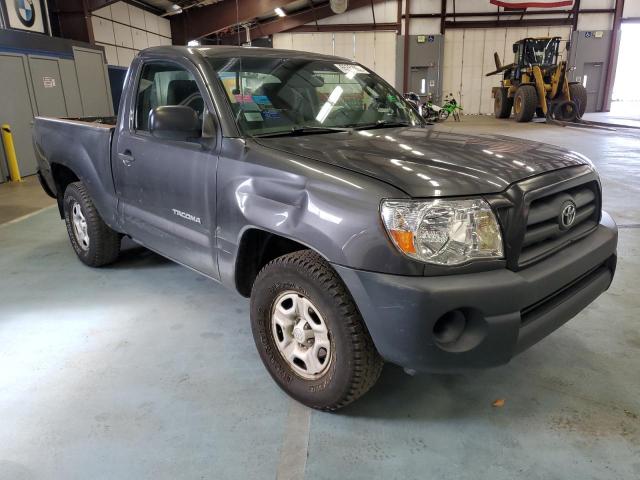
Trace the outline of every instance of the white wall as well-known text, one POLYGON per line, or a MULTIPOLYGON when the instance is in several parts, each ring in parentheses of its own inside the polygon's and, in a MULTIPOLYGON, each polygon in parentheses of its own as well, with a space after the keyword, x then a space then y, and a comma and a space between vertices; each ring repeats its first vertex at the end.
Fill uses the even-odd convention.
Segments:
MULTIPOLYGON (((493 54, 497 51, 503 64, 513 62, 512 44, 519 39, 527 37, 558 36, 567 41, 571 31, 571 27, 530 27, 531 28, 473 29, 451 29, 446 31, 445 36, 443 79, 443 95, 453 93, 461 104, 466 114, 493 114, 493 100, 491 96, 491 88, 499 85, 500 75, 485 77, 486 73, 495 70, 495 66, 493 54)), ((566 42, 562 41, 561 46, 561 57, 566 59, 566 42)))
POLYGON ((396 32, 373 31, 371 32, 342 32, 286 33, 277 34, 273 36, 273 47, 277 48, 312 52, 340 56, 361 63, 374 71, 392 85, 395 85, 396 65, 396 32))
POLYGON ((123 2, 118 2, 109 6, 93 11, 91 19, 94 32, 95 44, 104 46, 108 65, 114 65, 128 67, 138 51, 148 47, 172 44, 169 20, 155 15, 123 2))

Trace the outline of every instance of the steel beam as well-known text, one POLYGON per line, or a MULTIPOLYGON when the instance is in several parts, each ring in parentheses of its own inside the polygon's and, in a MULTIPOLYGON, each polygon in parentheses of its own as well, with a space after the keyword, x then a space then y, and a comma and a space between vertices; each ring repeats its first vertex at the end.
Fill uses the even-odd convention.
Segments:
POLYGON ((622 18, 624 7, 624 0, 616 0, 614 17, 609 50, 604 88, 603 111, 610 111, 610 106, 611 98, 615 76, 615 72, 617 64, 622 18))
POLYGON ((235 0, 225 0, 208 6, 191 8, 178 15, 170 16, 172 35, 174 44, 185 44, 189 40, 201 38, 221 31, 235 25, 249 22, 260 16, 273 12, 276 7, 286 6, 292 0, 237 0, 237 5, 235 0))
MULTIPOLYGON (((329 17, 335 15, 331 9, 328 2, 318 5, 317 3, 313 9, 309 8, 272 20, 263 23, 259 23, 250 30, 251 38, 257 38, 271 35, 287 31, 291 31, 308 23, 314 22, 315 18, 320 19, 329 17)), ((349 0, 348 10, 354 9, 370 5, 371 1, 375 4, 386 0, 349 0)), ((237 43, 236 34, 229 34, 220 37, 220 43, 237 43)))

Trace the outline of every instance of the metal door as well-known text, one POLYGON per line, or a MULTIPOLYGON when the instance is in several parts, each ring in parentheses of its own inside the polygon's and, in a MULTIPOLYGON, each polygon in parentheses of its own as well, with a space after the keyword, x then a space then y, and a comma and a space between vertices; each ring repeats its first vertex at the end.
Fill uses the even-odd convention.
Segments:
POLYGON ((602 63, 584 63, 583 85, 585 86, 587 93, 587 103, 586 112, 594 112, 600 110, 599 97, 603 65, 602 63))
POLYGON ((57 58, 33 56, 28 57, 31 74, 31 79, 35 97, 38 115, 44 116, 63 117, 67 116, 67 112, 63 90, 61 75, 57 58))
POLYGON ((71 117, 82 117, 83 115, 82 106, 78 82, 76 74, 75 65, 74 61, 69 59, 59 59, 59 65, 63 89, 67 111, 67 115, 71 117))
POLYGON ((73 47, 78 82, 79 86, 82 105, 85 116, 106 116, 113 115, 113 112, 110 87, 106 66, 102 52, 95 50, 73 47))
POLYGON ((33 97, 28 65, 24 55, 1 53, 0 58, 0 115, 0 124, 8 123, 11 127, 19 166, 21 175, 25 176, 34 174, 37 170, 37 164, 33 150, 32 139, 32 122, 36 109, 33 97))

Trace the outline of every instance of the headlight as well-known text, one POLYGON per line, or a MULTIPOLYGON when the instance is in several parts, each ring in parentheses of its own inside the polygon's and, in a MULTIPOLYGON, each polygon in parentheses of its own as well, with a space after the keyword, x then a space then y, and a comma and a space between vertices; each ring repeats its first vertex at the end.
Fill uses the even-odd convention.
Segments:
POLYGON ((445 200, 437 199, 428 201, 394 200, 386 200, 382 202, 381 213, 384 224, 393 242, 400 251, 410 257, 428 263, 443 265, 458 265, 474 259, 503 258, 503 246, 500 228, 490 207, 483 199, 463 200, 445 200))

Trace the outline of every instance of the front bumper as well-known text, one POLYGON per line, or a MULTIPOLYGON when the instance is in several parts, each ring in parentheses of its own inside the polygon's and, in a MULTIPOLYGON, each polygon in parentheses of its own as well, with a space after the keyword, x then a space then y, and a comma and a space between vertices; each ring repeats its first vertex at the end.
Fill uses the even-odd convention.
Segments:
POLYGON ((614 275, 616 264, 617 226, 611 217, 603 211, 601 223, 594 232, 541 262, 518 272, 503 269, 467 274, 431 277, 400 276, 362 271, 336 265, 336 269, 350 290, 379 352, 385 360, 409 369, 437 372, 455 371, 501 365, 508 362, 513 356, 536 343, 573 317, 609 288, 614 275), (466 323, 462 333, 456 340, 444 342, 433 332, 437 321, 451 312, 464 316, 466 323))

